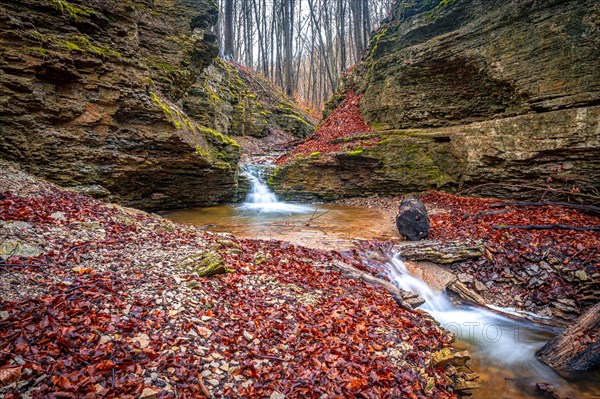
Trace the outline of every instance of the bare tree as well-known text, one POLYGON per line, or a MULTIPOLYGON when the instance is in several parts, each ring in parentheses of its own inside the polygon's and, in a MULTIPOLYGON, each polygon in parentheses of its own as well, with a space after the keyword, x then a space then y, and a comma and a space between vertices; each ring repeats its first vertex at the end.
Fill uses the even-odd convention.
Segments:
POLYGON ((264 76, 283 88, 288 95, 295 95, 319 109, 337 88, 340 73, 346 70, 348 66, 360 61, 366 50, 374 27, 378 29, 380 21, 388 15, 392 0, 220 0, 224 19, 219 22, 218 30, 223 44, 223 56, 228 59, 236 59, 248 67, 261 72, 264 76))

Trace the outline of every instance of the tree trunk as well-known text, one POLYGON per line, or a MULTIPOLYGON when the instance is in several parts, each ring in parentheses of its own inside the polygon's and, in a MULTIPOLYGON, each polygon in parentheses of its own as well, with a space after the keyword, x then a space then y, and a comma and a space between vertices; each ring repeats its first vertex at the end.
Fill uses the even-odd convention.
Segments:
POLYGON ((410 242, 404 242, 394 245, 392 249, 399 252, 401 258, 416 261, 429 261, 440 264, 447 264, 470 259, 484 255, 485 247, 481 242, 444 242, 429 240, 426 241, 410 242))
POLYGON ((600 341, 597 340, 600 335, 600 303, 597 303, 578 318, 576 322, 568 328, 560 335, 556 337, 539 350, 536 354, 543 362, 556 369, 572 373, 588 372, 600 369, 600 341))
POLYGON ((223 54, 225 59, 235 59, 234 48, 233 19, 234 19, 233 6, 234 0, 224 0, 224 45, 223 54))

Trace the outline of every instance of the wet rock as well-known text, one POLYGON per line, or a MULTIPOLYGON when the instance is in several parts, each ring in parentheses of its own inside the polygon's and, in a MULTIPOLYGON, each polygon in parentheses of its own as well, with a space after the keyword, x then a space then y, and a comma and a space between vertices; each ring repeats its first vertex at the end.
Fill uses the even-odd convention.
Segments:
POLYGON ((425 204, 420 199, 414 198, 407 198, 401 201, 399 208, 399 212, 396 218, 396 225, 400 234, 409 240, 416 241, 423 239, 429 234, 430 224, 425 204))
POLYGON ((453 364, 456 366, 462 366, 466 365, 467 361, 471 359, 470 353, 467 351, 463 351, 459 352, 454 353, 454 359, 453 364))
POLYGON ((418 262, 404 261, 405 265, 410 272, 422 280, 436 292, 444 292, 448 286, 454 283, 457 279, 451 272, 431 262, 418 262))
POLYGON ((575 302, 575 301, 567 299, 559 299, 550 305, 556 308, 563 312, 574 313, 578 314, 579 313, 579 309, 575 302))
POLYGON ((432 364, 436 367, 444 367, 454 362, 455 358, 455 355, 450 348, 445 348, 441 350, 432 354, 432 364))
POLYGON ((569 397, 561 395, 556 387, 546 383, 541 382, 535 384, 535 391, 539 396, 540 392, 545 398, 550 399, 569 399, 569 397))
POLYGON ((455 384, 454 387, 455 391, 462 391, 476 389, 481 388, 481 384, 480 382, 475 380, 471 381, 463 380, 459 379, 455 384))
POLYGON ((485 300, 478 294, 470 289, 462 283, 457 281, 451 285, 447 288, 452 291, 458 295, 464 300, 480 304, 485 306, 485 300))

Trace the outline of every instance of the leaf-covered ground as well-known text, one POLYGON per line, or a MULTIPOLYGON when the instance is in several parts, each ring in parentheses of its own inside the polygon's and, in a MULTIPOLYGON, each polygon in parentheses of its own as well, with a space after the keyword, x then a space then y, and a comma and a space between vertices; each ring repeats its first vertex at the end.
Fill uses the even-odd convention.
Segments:
POLYGON ((372 130, 365 122, 359 108, 361 97, 351 90, 349 90, 345 98, 332 114, 320 124, 317 130, 301 144, 293 148, 286 154, 277 160, 275 164, 282 164, 296 157, 305 157, 315 153, 325 153, 351 150, 358 145, 362 147, 373 146, 382 139, 378 138, 372 138, 367 134, 372 130))
POLYGON ((431 366, 431 353, 449 345, 450 337, 421 312, 401 310, 388 293, 345 278, 328 266, 335 261, 344 261, 339 254, 292 246, 283 242, 240 240, 175 224, 155 216, 93 200, 36 180, 7 164, 0 164, 3 174, 0 184, 0 235, 3 257, 0 263, 0 396, 7 398, 196 398, 212 395, 216 397, 329 398, 454 397, 440 368, 431 366), (223 262, 235 272, 201 278, 192 271, 204 259, 223 262))
MULTIPOLYGON (((600 226, 600 218, 579 211, 558 206, 499 206, 504 200, 489 198, 466 197, 433 191, 421 197, 428 209, 431 223, 430 238, 443 241, 482 240, 487 248, 484 256, 478 259, 453 264, 449 266, 460 281, 483 296, 487 303, 530 311, 542 316, 569 322, 587 308, 600 300, 600 233, 596 231, 578 231, 565 229, 533 230, 513 229, 506 226, 543 225, 563 225, 577 227, 589 227, 600 226)), ((386 209, 397 209, 402 197, 377 198, 347 200, 343 203, 386 209)))
POLYGON ((443 193, 435 192, 422 198, 427 204, 445 211, 432 216, 432 238, 445 240, 456 239, 483 239, 488 249, 486 256, 455 267, 457 273, 464 273, 474 279, 467 278, 467 284, 479 290, 484 296, 503 296, 508 306, 520 305, 527 309, 546 316, 569 319, 580 313, 581 309, 597 302, 600 298, 600 232, 559 229, 543 230, 503 229, 507 226, 542 225, 564 225, 578 227, 589 227, 600 226, 600 218, 585 214, 580 211, 556 206, 530 207, 514 206, 494 207, 490 205, 502 203, 502 200, 461 197, 443 193))

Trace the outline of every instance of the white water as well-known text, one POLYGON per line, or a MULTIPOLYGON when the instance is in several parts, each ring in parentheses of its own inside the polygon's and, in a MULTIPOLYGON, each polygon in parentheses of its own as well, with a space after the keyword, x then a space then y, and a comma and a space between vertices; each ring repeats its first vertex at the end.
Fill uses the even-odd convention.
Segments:
MULTIPOLYGON (((454 305, 444 293, 436 293, 424 282, 409 272, 402 261, 398 256, 394 255, 385 265, 388 278, 401 289, 418 294, 427 302, 419 308, 427 312, 445 328, 454 333, 457 340, 473 344, 473 351, 489 360, 489 363, 500 365, 516 372, 519 378, 529 379, 536 382, 547 382, 560 389, 566 385, 564 380, 551 369, 536 359, 535 352, 548 341, 548 334, 542 329, 532 323, 515 320, 492 311, 482 308, 467 306, 454 305)), ((499 397, 505 393, 498 391, 499 397)))
POLYGON ((305 214, 314 212, 315 208, 310 206, 287 203, 278 200, 276 194, 271 191, 265 182, 263 172, 265 166, 248 164, 243 167, 243 172, 250 182, 251 188, 244 202, 239 208, 240 210, 263 214, 267 213, 282 214, 305 214))

